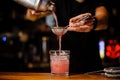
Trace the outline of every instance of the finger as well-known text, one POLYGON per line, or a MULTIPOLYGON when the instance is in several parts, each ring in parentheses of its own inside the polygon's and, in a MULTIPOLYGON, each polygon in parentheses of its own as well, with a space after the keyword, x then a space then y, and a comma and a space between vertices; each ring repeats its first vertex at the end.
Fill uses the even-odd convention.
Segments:
POLYGON ((72 27, 68 27, 67 30, 69 31, 82 32, 90 32, 92 30, 91 26, 85 25, 84 26, 80 26, 72 27))
POLYGON ((36 11, 31 9, 26 10, 31 14, 32 14, 32 15, 36 13, 36 11))
POLYGON ((41 14, 41 12, 38 12, 34 10, 30 9, 29 8, 29 12, 33 15, 37 15, 36 16, 41 14))
POLYGON ((77 23, 72 23, 72 22, 68 25, 74 27, 81 26, 85 25, 86 21, 81 21, 77 23))
POLYGON ((90 32, 93 28, 92 24, 91 26, 89 25, 83 25, 85 26, 80 26, 80 28, 82 31, 83 32, 90 32))
POLYGON ((70 22, 74 22, 80 19, 84 16, 91 16, 91 14, 89 13, 83 13, 85 14, 81 14, 77 16, 70 19, 70 22))
POLYGON ((84 29, 85 31, 85 28, 82 28, 79 26, 75 27, 68 27, 67 30, 69 31, 82 32, 83 32, 84 29))
POLYGON ((35 11, 31 11, 31 14, 34 15, 35 13, 35 11))

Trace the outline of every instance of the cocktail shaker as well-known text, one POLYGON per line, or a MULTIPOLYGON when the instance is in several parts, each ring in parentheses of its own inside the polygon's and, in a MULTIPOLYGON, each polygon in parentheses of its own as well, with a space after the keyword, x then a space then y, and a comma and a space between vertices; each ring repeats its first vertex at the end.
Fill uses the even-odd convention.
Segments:
POLYGON ((43 11, 41 12, 48 11, 53 11, 55 7, 55 5, 52 1, 48 0, 13 0, 16 2, 28 8, 33 9, 37 11, 43 11))

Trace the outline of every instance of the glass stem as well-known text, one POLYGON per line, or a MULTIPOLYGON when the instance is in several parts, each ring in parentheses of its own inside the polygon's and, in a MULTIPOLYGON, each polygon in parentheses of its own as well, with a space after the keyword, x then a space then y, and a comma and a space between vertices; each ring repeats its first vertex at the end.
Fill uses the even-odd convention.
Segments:
POLYGON ((58 36, 59 40, 59 52, 61 52, 61 48, 62 44, 61 46, 62 39, 62 36, 58 36))

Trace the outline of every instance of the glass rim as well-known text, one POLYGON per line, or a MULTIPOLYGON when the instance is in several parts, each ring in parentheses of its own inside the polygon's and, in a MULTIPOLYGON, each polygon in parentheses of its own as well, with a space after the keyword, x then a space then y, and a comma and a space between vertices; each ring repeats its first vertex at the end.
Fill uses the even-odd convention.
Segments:
POLYGON ((57 27, 56 25, 55 27, 51 27, 51 29, 67 29, 66 25, 65 28, 63 25, 63 27, 61 26, 57 27))
MULTIPOLYGON (((49 50, 49 54, 51 54, 51 52, 54 52, 59 53, 60 50, 49 50)), ((60 51, 64 51, 68 54, 70 54, 70 50, 62 50, 60 51)))

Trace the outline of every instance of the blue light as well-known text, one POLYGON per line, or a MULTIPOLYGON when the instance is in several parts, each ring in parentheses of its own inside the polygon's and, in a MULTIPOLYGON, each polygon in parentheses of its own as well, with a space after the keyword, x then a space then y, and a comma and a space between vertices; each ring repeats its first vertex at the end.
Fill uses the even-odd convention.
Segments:
POLYGON ((104 40, 100 40, 99 43, 99 50, 100 58, 103 59, 104 59, 105 55, 105 44, 104 40))
POLYGON ((99 48, 103 50, 104 50, 105 46, 105 42, 101 40, 100 42, 99 40, 99 48))
POLYGON ((2 41, 6 42, 7 41, 7 37, 5 36, 3 36, 2 39, 2 41))

